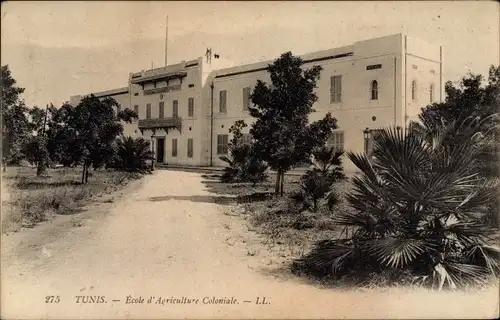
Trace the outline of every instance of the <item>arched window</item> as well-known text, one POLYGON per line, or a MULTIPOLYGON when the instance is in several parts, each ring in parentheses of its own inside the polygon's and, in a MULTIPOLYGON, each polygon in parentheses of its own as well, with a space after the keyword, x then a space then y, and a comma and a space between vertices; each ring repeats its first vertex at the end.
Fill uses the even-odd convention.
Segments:
POLYGON ((429 93, 430 103, 433 103, 434 101, 434 84, 431 84, 429 89, 429 93))
POLYGON ((412 83, 412 100, 416 100, 417 96, 417 84, 416 80, 413 80, 412 83))
POLYGON ((375 80, 374 79, 371 83, 371 100, 378 100, 378 82, 375 80))

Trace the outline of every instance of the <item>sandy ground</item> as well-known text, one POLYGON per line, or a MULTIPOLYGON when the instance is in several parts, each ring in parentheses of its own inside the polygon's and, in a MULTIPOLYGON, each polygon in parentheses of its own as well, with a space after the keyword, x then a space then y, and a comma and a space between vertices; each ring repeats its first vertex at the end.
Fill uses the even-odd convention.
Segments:
POLYGON ((2 236, 1 317, 5 319, 37 318, 228 318, 492 318, 498 315, 498 287, 474 293, 430 293, 425 291, 371 290, 342 291, 323 288, 279 271, 276 259, 260 243, 259 237, 248 230, 242 218, 221 213, 228 208, 214 203, 205 188, 200 174, 170 171, 158 171, 140 181, 133 181, 113 203, 97 203, 89 207, 87 212, 72 217, 64 216, 33 229, 2 236), (199 299, 197 304, 166 304, 164 299, 181 298, 199 299), (235 304, 208 304, 211 297, 237 299, 235 304), (79 296, 93 296, 99 303, 83 303, 79 296), (133 298, 144 303, 126 303, 129 295, 133 298), (261 303, 264 296, 266 304, 256 304, 258 296, 261 303), (48 304, 47 296, 57 296, 48 304))

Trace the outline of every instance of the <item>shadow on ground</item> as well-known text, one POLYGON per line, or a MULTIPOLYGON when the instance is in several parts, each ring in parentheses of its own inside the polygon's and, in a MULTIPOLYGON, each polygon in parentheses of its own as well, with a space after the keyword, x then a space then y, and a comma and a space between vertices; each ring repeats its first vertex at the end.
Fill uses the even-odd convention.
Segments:
POLYGON ((52 188, 56 187, 75 186, 80 185, 82 184, 78 181, 71 180, 68 180, 64 181, 57 181, 53 182, 45 181, 19 181, 16 186, 18 189, 22 190, 33 189, 37 189, 52 188))
POLYGON ((190 196, 170 196, 152 197, 148 199, 153 202, 162 201, 176 200, 181 201, 201 202, 208 203, 213 203, 225 205, 233 204, 237 202, 237 197, 227 196, 222 196, 200 195, 194 195, 190 196))

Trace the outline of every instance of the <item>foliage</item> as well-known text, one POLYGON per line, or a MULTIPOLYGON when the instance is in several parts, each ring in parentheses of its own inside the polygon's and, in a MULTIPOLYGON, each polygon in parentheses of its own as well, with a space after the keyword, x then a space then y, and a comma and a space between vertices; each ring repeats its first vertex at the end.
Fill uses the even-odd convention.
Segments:
MULTIPOLYGON (((414 132, 426 135, 430 137, 435 136, 443 124, 447 124, 453 134, 449 134, 443 143, 451 145, 461 142, 463 133, 470 135, 474 134, 481 139, 475 139, 476 146, 481 150, 476 156, 479 173, 497 186, 500 176, 500 139, 500 119, 499 115, 500 101, 500 67, 491 66, 486 85, 483 85, 483 76, 470 74, 462 79, 456 87, 449 81, 445 87, 447 96, 443 103, 435 103, 423 109, 420 118, 421 125, 414 123, 411 127, 414 132), (461 129, 467 127, 466 131, 461 129)), ((500 204, 498 200, 499 195, 497 192, 498 197, 488 205, 490 223, 496 227, 500 227, 500 204)))
POLYGON ((300 184, 300 192, 303 195, 294 194, 295 201, 303 201, 307 209, 310 208, 314 211, 318 211, 318 200, 325 198, 330 209, 340 201, 338 194, 334 191, 334 183, 346 179, 343 172, 342 161, 341 157, 344 152, 336 152, 333 147, 324 146, 313 149, 312 154, 312 169, 310 169, 302 176, 300 184))
POLYGON ((340 151, 335 151, 334 147, 329 147, 325 145, 320 147, 315 148, 312 152, 313 160, 312 158, 313 169, 318 171, 327 178, 329 183, 333 183, 345 179, 345 175, 343 172, 342 162, 342 158, 341 158, 344 153, 340 151))
POLYGON ((271 169, 277 172, 275 193, 283 195, 283 181, 284 173, 301 163, 305 162, 309 159, 312 149, 316 146, 323 145, 327 137, 336 126, 336 120, 328 113, 324 119, 308 125, 308 115, 315 110, 312 107, 317 98, 314 90, 322 68, 318 65, 304 71, 301 67, 303 63, 301 58, 293 56, 291 51, 283 54, 271 64, 268 68, 272 84, 267 84, 259 79, 251 95, 253 106, 249 107, 250 115, 257 119, 250 130, 254 140, 254 149, 257 157, 268 164, 271 169))
POLYGON ((243 141, 242 129, 248 126, 246 124, 243 120, 237 120, 231 127, 228 132, 232 134, 232 138, 229 145, 230 158, 223 156, 219 158, 229 164, 224 170, 223 174, 221 176, 221 182, 252 182, 254 186, 256 183, 265 181, 268 177, 265 173, 267 169, 267 165, 256 156, 253 149, 253 144, 243 141))
POLYGON ((327 177, 317 170, 309 170, 302 176, 300 186, 302 192, 304 196, 305 204, 308 200, 312 200, 312 210, 317 211, 318 207, 317 203, 319 199, 323 198, 330 189, 331 185, 327 177))
POLYGON ((123 137, 117 140, 115 148, 116 148, 116 154, 112 161, 106 166, 130 172, 143 172, 149 170, 150 168, 147 164, 147 160, 153 159, 154 155, 150 148, 150 143, 142 138, 123 137))
POLYGON ((117 102, 111 98, 100 99, 92 95, 86 97, 75 107, 68 105, 64 105, 58 110, 51 109, 52 117, 48 132, 51 141, 48 146, 53 158, 59 160, 65 165, 76 165, 83 164, 82 183, 88 180, 88 169, 91 165, 94 169, 101 167, 105 164, 106 159, 111 159, 114 155, 114 150, 113 145, 117 137, 123 133, 123 127, 120 121, 123 120, 131 121, 132 117, 137 117, 136 113, 130 110, 121 112, 116 115, 113 108, 118 106, 117 102))
POLYGON ((452 131, 459 133, 458 127, 465 124, 475 128, 476 132, 480 132, 484 135, 491 137, 483 147, 483 152, 479 155, 483 161, 481 161, 483 175, 489 177, 499 177, 499 162, 500 128, 498 117, 492 116, 499 113, 500 103, 500 67, 491 66, 489 72, 487 84, 482 86, 483 76, 471 74, 461 79, 458 86, 454 86, 450 81, 445 84, 446 98, 443 103, 435 103, 423 109, 419 119, 426 131, 433 134, 440 128, 442 124, 449 124, 454 123, 456 128, 452 131))
POLYGON ((46 169, 49 165, 50 161, 49 153, 46 146, 47 144, 47 138, 43 135, 30 136, 30 137, 24 148, 23 152, 26 158, 31 164, 37 164, 37 174, 38 176, 46 173, 46 169))
POLYGON ((26 116, 28 109, 18 97, 24 92, 24 88, 16 87, 16 81, 12 76, 8 65, 1 66, 1 76, 0 80, 1 94, 2 136, 2 156, 8 163, 17 164, 23 158, 22 149, 28 138, 28 120, 26 116))
POLYGON ((462 285, 482 283, 490 275, 498 275, 500 268, 500 251, 491 245, 493 229, 481 223, 480 211, 495 195, 490 185, 480 176, 477 166, 477 155, 480 151, 474 140, 476 136, 464 126, 461 143, 449 145, 443 143, 454 131, 452 126, 442 126, 431 139, 427 141, 423 136, 411 132, 403 133, 394 129, 386 129, 375 136, 374 158, 370 160, 364 155, 348 153, 348 157, 361 170, 361 175, 353 178, 354 189, 346 197, 356 213, 345 212, 336 217, 336 223, 345 228, 345 235, 341 238, 318 242, 312 252, 295 262, 295 266, 317 275, 330 275, 336 277, 369 278, 375 274, 398 271, 411 275, 413 280, 441 288, 445 287, 454 288, 462 285))

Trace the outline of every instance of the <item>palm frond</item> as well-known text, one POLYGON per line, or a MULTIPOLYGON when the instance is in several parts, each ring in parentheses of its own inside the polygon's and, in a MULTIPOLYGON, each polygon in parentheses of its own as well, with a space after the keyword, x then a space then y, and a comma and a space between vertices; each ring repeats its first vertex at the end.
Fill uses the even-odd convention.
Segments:
POLYGON ((500 272, 500 250, 497 248, 490 245, 482 244, 476 244, 469 248, 467 255, 468 260, 473 264, 485 267, 492 275, 498 276, 500 272))
POLYGON ((425 252, 434 249, 431 243, 420 239, 404 238, 386 238, 384 239, 376 240, 371 244, 369 245, 371 253, 382 263, 389 267, 396 268, 401 268, 410 264, 419 258, 425 252))
POLYGON ((450 289, 455 289, 460 286, 471 285, 481 285, 485 283, 485 269, 476 265, 460 263, 458 262, 445 260, 435 265, 432 275, 434 282, 438 284, 438 290, 441 290, 446 284, 450 289))
POLYGON ((356 250, 349 241, 341 240, 325 240, 317 243, 311 252, 307 255, 295 261, 295 266, 300 268, 303 271, 309 274, 315 275, 328 274, 337 274, 345 267, 349 260, 355 256, 356 250))

